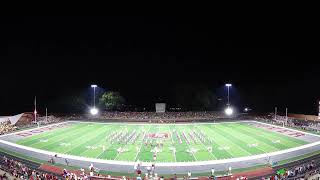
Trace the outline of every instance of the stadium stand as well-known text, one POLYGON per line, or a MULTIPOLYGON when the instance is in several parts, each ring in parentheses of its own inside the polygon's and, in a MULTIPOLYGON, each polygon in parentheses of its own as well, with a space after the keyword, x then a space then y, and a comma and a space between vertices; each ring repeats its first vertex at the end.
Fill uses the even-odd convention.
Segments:
POLYGON ((24 113, 22 113, 17 115, 11 116, 4 116, 0 117, 0 123, 10 123, 12 125, 25 125, 30 124, 33 120, 34 118, 32 113, 28 112, 24 113))
MULTIPOLYGON (((45 169, 41 168, 41 164, 37 163, 13 156, 4 152, 0 152, 0 169, 2 170, 0 174, 0 179, 9 179, 13 177, 23 179, 93 179, 98 180, 102 179, 119 180, 121 179, 126 180, 130 178, 126 177, 112 177, 109 175, 102 175, 96 172, 87 170, 79 170, 78 173, 68 172, 68 170, 61 169, 60 173, 49 171, 45 169)), ((189 121, 200 120, 218 120, 225 117, 221 114, 213 112, 168 112, 160 114, 149 112, 108 112, 103 114, 98 118, 103 121, 113 119, 126 121, 135 120, 141 121, 158 120, 153 122, 169 122, 173 120, 189 121)), ((319 179, 320 173, 320 158, 319 154, 311 157, 284 165, 272 167, 273 172, 259 177, 255 175, 254 179, 319 179)), ((282 116, 274 116, 274 113, 261 116, 251 116, 245 115, 237 117, 237 120, 250 118, 271 124, 284 125, 284 121, 286 126, 293 128, 301 129, 315 133, 319 132, 320 123, 318 121, 290 118, 286 121, 286 117, 282 116)), ((30 120, 30 114, 22 115, 21 123, 16 123, 13 125, 7 121, 0 122, 0 134, 6 134, 18 130, 21 128, 36 126, 30 120)), ((58 116, 51 116, 46 117, 39 117, 38 120, 41 124, 48 124, 60 122, 64 120, 73 120, 86 119, 86 117, 80 115, 58 116)), ((187 175, 183 178, 179 178, 174 175, 171 177, 165 179, 215 179, 209 171, 207 177, 188 177, 187 175)), ((238 175, 234 174, 233 179, 247 179, 251 175, 243 173, 238 175)), ((147 179, 149 178, 139 174, 133 179, 147 179)), ((152 179, 164 179, 161 175, 157 175, 157 177, 152 179)), ((230 179, 230 176, 226 177, 220 177, 217 179, 230 179)))
POLYGON ((70 120, 77 120, 90 119, 96 121, 114 121, 139 122, 165 123, 187 122, 198 121, 209 121, 214 119, 217 120, 220 118, 229 118, 231 117, 226 117, 223 113, 215 112, 167 112, 163 113, 147 112, 104 112, 97 116, 93 116, 89 114, 87 115, 75 115, 77 114, 69 115, 65 115, 64 114, 63 119, 70 120))
POLYGON ((320 170, 320 157, 318 156, 313 156, 296 162, 285 165, 274 167, 275 173, 271 175, 264 177, 259 177, 262 179, 286 179, 290 180, 299 179, 314 179, 315 176, 319 176, 320 170))
POLYGON ((317 121, 312 119, 310 120, 304 119, 298 118, 300 119, 296 119, 292 117, 288 117, 288 119, 287 121, 285 116, 281 116, 277 115, 275 118, 274 114, 268 114, 270 115, 252 117, 256 120, 261 121, 268 123, 282 126, 284 125, 291 128, 295 128, 296 129, 309 131, 315 133, 320 133, 320 121, 317 121))
POLYGON ((16 130, 16 126, 10 124, 6 122, 2 123, 0 123, 0 135, 5 134, 12 132, 16 130))
MULTIPOLYGON (((51 180, 58 179, 58 176, 50 174, 51 173, 43 172, 42 172, 37 169, 41 166, 39 165, 41 164, 30 161, 19 158, 2 152, 0 152, 0 169, 8 173, 9 176, 12 177, 19 179, 34 179, 32 180, 39 179, 46 179, 51 180)), ((0 178, 5 180, 5 177, 0 178)))

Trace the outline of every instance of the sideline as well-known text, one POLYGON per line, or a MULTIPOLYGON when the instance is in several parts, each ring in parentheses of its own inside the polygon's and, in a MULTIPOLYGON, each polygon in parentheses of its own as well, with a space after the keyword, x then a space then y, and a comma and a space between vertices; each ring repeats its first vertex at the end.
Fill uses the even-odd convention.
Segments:
MULTIPOLYGON (((320 141, 312 143, 292 148, 284 150, 268 153, 256 155, 241 157, 227 159, 213 160, 208 161, 186 162, 161 162, 157 163, 157 166, 167 167, 178 166, 191 166, 212 165, 223 164, 228 163, 239 162, 264 158, 284 154, 308 148, 315 146, 320 145, 320 141)), ((99 163, 103 163, 111 165, 128 165, 133 166, 136 162, 123 161, 111 160, 107 160, 91 158, 77 156, 64 154, 60 153, 56 153, 48 151, 34 148, 20 145, 11 142, 5 141, 0 139, 0 143, 17 148, 29 151, 32 151, 41 154, 50 156, 54 156, 56 154, 60 157, 69 159, 74 160, 99 163)), ((198 123, 201 124, 211 124, 230 123, 249 122, 253 122, 272 126, 277 127, 281 127, 269 124, 256 121, 237 121, 235 122, 230 122, 208 123, 198 123)), ((53 124, 46 126, 38 127, 34 129, 24 130, 28 131, 46 127, 60 124, 73 122, 88 123, 97 123, 95 122, 91 122, 71 121, 67 121, 61 123, 53 124)), ((288 128, 282 127, 282 128, 314 136, 320 137, 320 135, 316 135, 314 134, 288 128)), ((0 136, 1 137, 23 132, 21 131, 16 132, 0 136)), ((120 123, 100 123, 103 124, 122 124, 120 123)), ((152 164, 147 162, 142 162, 145 164, 152 164)), ((180 125, 187 125, 185 124, 177 124, 180 125)), ((139 122, 134 124, 140 124, 139 122)), ((151 123, 144 123, 147 124, 151 123)), ((166 125, 168 124, 163 124, 166 125)))

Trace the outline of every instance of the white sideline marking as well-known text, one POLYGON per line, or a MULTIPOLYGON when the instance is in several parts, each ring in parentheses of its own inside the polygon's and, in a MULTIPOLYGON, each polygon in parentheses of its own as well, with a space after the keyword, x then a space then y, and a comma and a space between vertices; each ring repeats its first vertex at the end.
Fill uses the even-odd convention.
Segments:
MULTIPOLYGON (((187 162, 175 162, 161 163, 157 163, 157 166, 167 167, 174 166, 190 166, 209 165, 229 163, 236 162, 246 161, 251 160, 265 158, 272 156, 283 154, 303 149, 308 148, 315 146, 320 145, 320 141, 317 141, 312 143, 292 148, 284 150, 268 153, 250 156, 226 159, 216 160, 205 161, 187 162)), ((0 143, 2 143, 17 148, 35 152, 46 155, 50 156, 54 156, 56 154, 60 157, 74 160, 91 162, 96 163, 103 163, 119 165, 128 165, 132 166, 136 163, 134 162, 123 161, 111 160, 106 160, 90 158, 64 154, 56 153, 30 147, 24 146, 10 142, 6 141, 0 139, 0 143)), ((304 132, 297 130, 281 127, 282 128, 311 135, 311 136, 315 136, 320 137, 319 135, 311 134, 313 133, 304 132)), ((239 121, 237 122, 230 122, 228 123, 250 122, 254 122, 268 125, 272 126, 276 125, 272 125, 255 121, 239 121)), ((73 122, 78 122, 76 121, 67 121, 62 123, 73 122)), ((148 165, 152 163, 142 162, 146 165, 148 165)), ((12 134, 19 133, 17 132, 13 133, 10 134, 12 134)), ((208 124, 214 124, 212 123, 205 123, 208 124)), ((28 131, 32 130, 33 129, 29 129, 28 131)), ((275 126, 278 127, 280 126, 275 126)))

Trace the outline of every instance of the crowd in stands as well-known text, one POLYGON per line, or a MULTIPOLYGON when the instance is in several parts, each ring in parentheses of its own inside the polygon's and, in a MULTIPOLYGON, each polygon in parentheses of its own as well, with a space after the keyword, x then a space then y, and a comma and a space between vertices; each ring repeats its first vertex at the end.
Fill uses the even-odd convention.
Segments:
MULTIPOLYGON (((199 120, 203 119, 206 120, 224 118, 225 116, 216 112, 168 112, 164 113, 146 112, 104 112, 100 114, 99 119, 106 120, 110 119, 131 120, 157 120, 165 122, 168 120, 178 120, 182 119, 191 120, 199 120)), ((0 169, 4 170, 7 173, 0 174, 0 180, 5 179, 11 179, 8 177, 14 177, 17 179, 42 179, 49 180, 60 179, 56 176, 42 172, 28 167, 22 163, 12 159, 9 159, 6 156, 0 157, 0 169)), ((285 173, 280 174, 280 173, 274 175, 270 177, 262 178, 265 179, 294 179, 301 178, 306 179, 318 175, 320 176, 320 162, 318 160, 296 166, 292 168, 285 169, 285 173)), ((278 125, 283 125, 295 128, 305 129, 304 130, 320 132, 320 123, 313 121, 298 120, 279 115, 275 116, 274 114, 268 114, 264 116, 254 116, 256 120, 278 125)), ((50 116, 44 117, 38 117, 37 120, 41 125, 45 125, 59 122, 70 119, 75 120, 86 119, 88 118, 81 115, 55 116, 50 116)), ((86 174, 83 170, 81 175, 77 175, 64 170, 63 174, 60 175, 66 179, 90 179, 90 177, 94 177, 97 179, 102 179, 101 175, 94 173, 94 169, 86 174)), ((0 134, 4 134, 12 132, 19 128, 9 123, 0 123, 0 134)), ((125 180, 130 179, 126 177, 118 178, 112 178, 108 176, 104 179, 125 180)), ((149 179, 143 176, 140 171, 136 179, 149 179)), ((157 175, 157 180, 163 179, 163 177, 157 175)), ((213 179, 210 175, 207 179, 213 179)), ((33 124, 29 126, 36 126, 33 124)))
POLYGON ((132 119, 214 119, 219 117, 219 114, 216 112, 207 112, 203 111, 205 112, 167 112, 163 113, 147 112, 119 112, 113 113, 115 112, 109 112, 103 113, 103 117, 112 119, 113 118, 132 119))
POLYGON ((288 126, 293 127, 299 128, 303 130, 312 131, 319 133, 320 131, 320 123, 317 121, 311 121, 299 120, 293 119, 295 120, 291 120, 288 124, 288 126))
POLYGON ((163 113, 149 112, 103 112, 99 114, 100 115, 94 117, 90 115, 87 117, 80 115, 75 114, 66 116, 65 115, 64 119, 71 120, 78 120, 92 118, 102 120, 126 120, 130 121, 135 120, 139 121, 139 120, 143 121, 148 120, 155 121, 157 120, 165 122, 171 122, 167 120, 185 120, 189 121, 194 120, 207 120, 220 118, 224 118, 226 116, 222 113, 210 111, 206 111, 208 112, 167 112, 163 113))
MULTIPOLYGON (((10 180, 14 178, 14 179, 27 180, 56 180, 60 179, 73 180, 88 180, 92 179, 89 177, 101 177, 101 175, 95 172, 93 167, 87 172, 86 173, 84 169, 81 169, 81 173, 77 175, 76 173, 68 172, 65 168, 62 173, 58 175, 54 175, 49 173, 44 172, 38 169, 34 169, 30 168, 26 165, 16 160, 7 158, 6 156, 2 156, 1 158, 0 156, 0 169, 4 171, 6 173, 0 174, 0 180, 10 180)), ((117 178, 117 180, 120 180, 120 178, 117 178)))
POLYGON ((12 125, 8 122, 3 122, 1 123, 0 124, 0 135, 9 133, 14 131, 18 128, 16 126, 12 125))
POLYGON ((39 121, 41 125, 45 125, 49 124, 56 123, 63 121, 64 119, 60 117, 51 115, 46 117, 44 116, 38 117, 37 119, 38 123, 39 121))
POLYGON ((0 176, 0 179, 8 179, 8 180, 15 176, 16 179, 27 180, 36 180, 40 179, 51 180, 56 180, 59 178, 55 176, 47 173, 42 173, 36 170, 30 168, 18 161, 11 159, 10 159, 5 156, 1 157, 0 158, 0 169, 4 170, 4 171, 9 173, 8 175, 5 173, 0 176), (8 177, 10 176, 11 178, 8 177))
POLYGON ((254 117, 255 120, 262 120, 264 121, 272 124, 283 125, 283 123, 285 123, 291 121, 292 119, 288 117, 288 119, 284 116, 276 115, 272 113, 269 114, 257 116, 254 117))
POLYGON ((319 121, 307 120, 296 119, 288 117, 277 115, 276 116, 273 114, 267 114, 269 115, 255 117, 256 120, 258 120, 273 124, 282 126, 284 125, 289 127, 303 130, 317 132, 315 133, 320 133, 320 123, 319 121))
POLYGON ((24 128, 34 127, 38 125, 39 122, 39 125, 44 125, 61 122, 63 120, 59 117, 53 116, 49 116, 47 117, 38 117, 37 122, 36 124, 34 122, 27 124, 20 125, 18 126, 10 124, 10 122, 9 121, 5 122, 1 122, 0 125, 0 135, 10 133, 20 129, 21 128, 26 129, 24 128))
MULTIPOLYGON (((26 165, 18 161, 2 156, 0 159, 0 169, 6 172, 0 174, 0 180, 18 179, 25 180, 56 180, 60 179, 77 180, 87 180, 94 179, 99 180, 103 179, 112 180, 127 180, 131 179, 148 180, 163 180, 164 176, 160 176, 153 172, 152 167, 149 171, 148 170, 149 174, 153 174, 152 179, 148 174, 142 175, 141 171, 137 170, 137 178, 129 178, 125 176, 121 177, 111 177, 110 175, 104 176, 94 172, 93 167, 89 173, 85 173, 84 169, 81 169, 81 174, 69 173, 65 168, 60 177, 47 173, 27 167, 26 165)), ((277 171, 274 175, 266 177, 262 177, 261 180, 279 180, 302 179, 319 179, 320 175, 320 162, 312 160, 311 162, 306 163, 286 169, 284 168, 277 171)), ((184 180, 193 179, 198 179, 198 177, 192 177, 192 173, 189 171, 183 178, 184 180)), ((212 179, 216 179, 216 177, 208 172, 208 180, 212 179)), ((183 179, 181 178, 177 178, 177 175, 172 175, 172 180, 183 179)), ((236 179, 248 179, 242 176, 236 179)), ((205 179, 203 176, 201 179, 205 179)))
POLYGON ((320 162, 312 160, 311 162, 306 163, 286 169, 284 168, 279 170, 273 175, 269 177, 261 178, 265 180, 269 179, 271 180, 284 179, 288 180, 291 179, 313 179, 313 177, 319 177, 320 175, 320 162))
POLYGON ((219 118, 219 114, 216 112, 167 112, 163 113, 147 112, 107 112, 102 114, 102 116, 106 119, 154 119, 212 119, 219 118))

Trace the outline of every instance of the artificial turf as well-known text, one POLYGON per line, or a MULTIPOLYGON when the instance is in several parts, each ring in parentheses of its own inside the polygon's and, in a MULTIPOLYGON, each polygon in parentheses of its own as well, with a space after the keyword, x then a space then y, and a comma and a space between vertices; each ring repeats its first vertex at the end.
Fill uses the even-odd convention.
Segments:
POLYGON ((28 137, 22 139, 16 142, 22 145, 50 151, 60 153, 93 158, 124 161, 135 161, 154 162, 153 157, 156 150, 156 162, 183 162, 212 160, 248 156, 282 150, 302 145, 308 143, 301 140, 266 130, 255 127, 244 122, 239 123, 177 124, 133 124, 117 123, 113 124, 93 123, 72 123, 68 126, 28 137))

